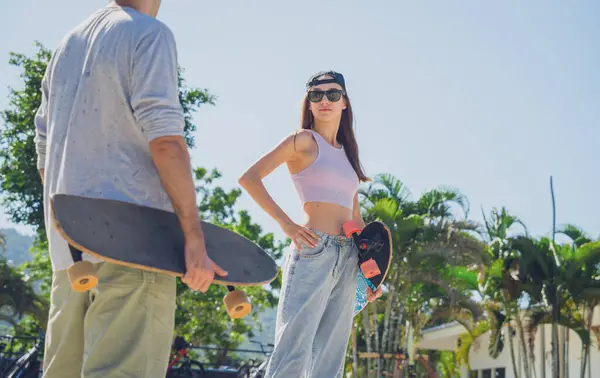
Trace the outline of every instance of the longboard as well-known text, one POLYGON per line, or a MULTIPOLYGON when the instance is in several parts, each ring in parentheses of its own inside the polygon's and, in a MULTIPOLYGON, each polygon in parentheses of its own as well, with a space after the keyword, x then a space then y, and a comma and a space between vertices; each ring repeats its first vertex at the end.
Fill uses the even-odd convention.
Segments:
MULTIPOLYGON (((86 253, 108 262, 166 274, 181 278, 186 272, 184 249, 186 243, 176 213, 116 200, 101 199, 61 194, 56 194, 51 198, 52 220, 57 231, 63 236, 70 246, 75 263, 67 269, 73 289, 79 291, 86 291, 94 287, 97 283, 92 264, 81 259, 81 252, 86 253)), ((226 286, 229 292, 224 299, 227 311, 232 318, 240 318, 248 314, 251 310, 250 302, 243 291, 235 290, 234 286, 258 286, 270 283, 277 277, 277 265, 270 255, 250 240, 232 231, 205 221, 201 221, 204 234, 207 254, 218 265, 228 272, 227 276, 222 277, 215 274, 213 282, 226 286)))
POLYGON ((367 296, 367 292, 369 288, 374 292, 381 286, 384 281, 390 266, 392 257, 392 239, 389 229, 381 222, 376 221, 369 223, 363 230, 355 221, 348 221, 343 226, 343 230, 347 237, 352 237, 357 245, 359 253, 356 294, 354 310, 354 316, 358 315, 368 304, 367 296))

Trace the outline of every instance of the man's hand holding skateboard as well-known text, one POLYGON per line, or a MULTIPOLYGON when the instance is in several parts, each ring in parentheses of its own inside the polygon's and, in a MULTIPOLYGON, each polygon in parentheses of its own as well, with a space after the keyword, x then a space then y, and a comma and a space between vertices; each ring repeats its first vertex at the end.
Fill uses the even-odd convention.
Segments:
POLYGON ((186 272, 181 281, 186 284, 191 289, 197 291, 206 292, 209 288, 214 278, 215 273, 222 277, 227 275, 228 273, 212 261, 207 254, 203 235, 200 231, 200 235, 194 235, 186 238, 185 248, 186 272))

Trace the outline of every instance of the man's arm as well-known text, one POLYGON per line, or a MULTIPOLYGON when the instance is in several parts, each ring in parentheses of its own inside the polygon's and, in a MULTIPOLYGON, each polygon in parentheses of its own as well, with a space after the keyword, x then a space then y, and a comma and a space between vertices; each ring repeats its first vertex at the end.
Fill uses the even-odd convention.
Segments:
POLYGON ((183 233, 187 238, 194 237, 198 237, 202 239, 203 235, 197 210, 196 195, 193 179, 190 158, 185 141, 184 137, 178 136, 167 136, 157 138, 150 142, 150 149, 153 159, 158 171, 162 185, 169 196, 175 211, 180 221, 183 233))
POLYGON ((41 101, 40 106, 37 110, 34 118, 35 130, 35 134, 34 141, 37 155, 36 164, 41 176, 42 184, 44 183, 44 171, 46 155, 46 145, 48 105, 47 103, 48 93, 47 80, 48 82, 48 72, 50 65, 49 63, 41 83, 41 101))
POLYGON ((190 158, 184 138, 184 115, 179 101, 176 45, 171 31, 165 27, 157 27, 141 40, 135 51, 132 72, 131 105, 137 122, 149 142, 150 150, 162 184, 172 203, 186 237, 203 237, 197 212, 196 194, 193 179, 190 158))
POLYGON ((224 277, 228 273, 216 265, 206 254, 204 237, 197 209, 195 186, 193 180, 190 158, 184 138, 184 117, 179 98, 176 45, 171 31, 161 24, 147 34, 135 48, 132 68, 131 89, 131 104, 135 119, 149 143, 149 148, 163 187, 168 195, 180 223, 185 239, 185 252, 186 272, 181 281, 194 290, 207 291, 214 278, 214 272, 224 277))

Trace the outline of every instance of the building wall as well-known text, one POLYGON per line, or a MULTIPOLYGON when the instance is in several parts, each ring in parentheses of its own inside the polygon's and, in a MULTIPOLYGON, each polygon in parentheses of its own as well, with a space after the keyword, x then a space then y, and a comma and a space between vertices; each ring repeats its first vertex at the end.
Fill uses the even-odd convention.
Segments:
MULTIPOLYGON (((470 367, 472 371, 478 371, 479 373, 475 378, 484 378, 483 371, 490 368, 490 373, 494 373, 494 369, 504 369, 505 373, 505 378, 514 378, 514 375, 511 370, 510 375, 508 370, 512 368, 509 345, 507 339, 503 349, 499 356, 495 359, 489 356, 490 332, 482 335, 474 341, 470 351, 469 357, 470 367)), ((468 369, 463 372, 463 377, 466 378, 470 377, 468 369)), ((495 377, 494 375, 490 375, 490 377, 495 377)))
MULTIPOLYGON (((496 359, 489 357, 489 332, 474 341, 469 357, 471 371, 466 367, 461 367, 461 378, 488 378, 482 373, 489 370, 489 378, 515 378, 512 363, 509 343, 509 339, 505 337, 505 344, 502 352, 496 359), (504 375, 496 375, 495 370, 503 369, 504 375)), ((421 339, 417 342, 416 347, 425 350, 454 350, 460 335, 466 332, 464 327, 455 322, 432 328, 424 331, 421 339)), ((534 364, 537 378, 552 377, 551 332, 551 325, 545 325, 539 327, 535 337, 534 364), (545 354, 542 358, 542 335, 544 335, 545 354)), ((569 330, 568 335, 569 346, 568 351, 568 377, 580 377, 581 357, 581 341, 574 331, 569 330)), ((600 378, 600 342, 592 332, 592 340, 591 352, 585 377, 600 378), (591 375, 587 374, 591 367, 591 375)), ((513 342, 515 357, 517 361, 517 372, 520 377, 525 377, 522 359, 519 353, 521 343, 517 332, 514 336, 513 342)), ((600 327, 600 306, 596 306, 591 327, 600 327)), ((566 333, 564 327, 559 326, 559 346, 563 347, 562 342, 566 333)))
MULTIPOLYGON (((487 378, 483 374, 483 370, 490 369, 490 378, 496 378, 493 369, 500 368, 504 368, 505 378, 515 378, 512 365, 510 351, 509 341, 506 337, 504 347, 502 352, 497 359, 490 358, 488 350, 489 342, 489 333, 486 333, 476 340, 471 349, 469 357, 471 370, 478 375, 471 374, 467 369, 463 369, 462 374, 462 378, 487 378)), ((546 325, 539 328, 535 340, 535 362, 537 377, 541 378, 552 376, 551 333, 551 325, 546 325), (542 352, 542 331, 545 332, 545 358, 541 358, 542 352), (542 375, 542 365, 545 361, 545 375, 542 375)), ((569 346, 568 351, 569 377, 580 377, 581 351, 581 341, 578 335, 573 331, 569 331, 568 336, 569 346)), ((600 377, 600 352, 597 341, 593 336, 592 341, 591 354, 587 364, 591 364, 591 377, 600 377)), ((514 353, 517 360, 517 370, 522 378, 523 376, 523 364, 519 353, 520 347, 520 340, 517 333, 514 338, 514 353)), ((559 345, 562 346, 562 341, 565 335, 563 327, 559 327, 559 345)), ((588 377, 587 373, 588 369, 586 367, 586 377, 588 377)))

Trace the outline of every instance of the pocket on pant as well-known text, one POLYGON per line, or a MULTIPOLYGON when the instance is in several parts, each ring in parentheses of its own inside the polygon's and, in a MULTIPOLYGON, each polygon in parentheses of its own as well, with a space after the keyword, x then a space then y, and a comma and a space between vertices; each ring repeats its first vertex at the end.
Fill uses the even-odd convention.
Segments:
POLYGON ((298 255, 302 258, 316 258, 324 254, 326 247, 326 237, 320 237, 319 241, 315 247, 311 247, 303 246, 299 249, 295 247, 294 249, 298 255))

